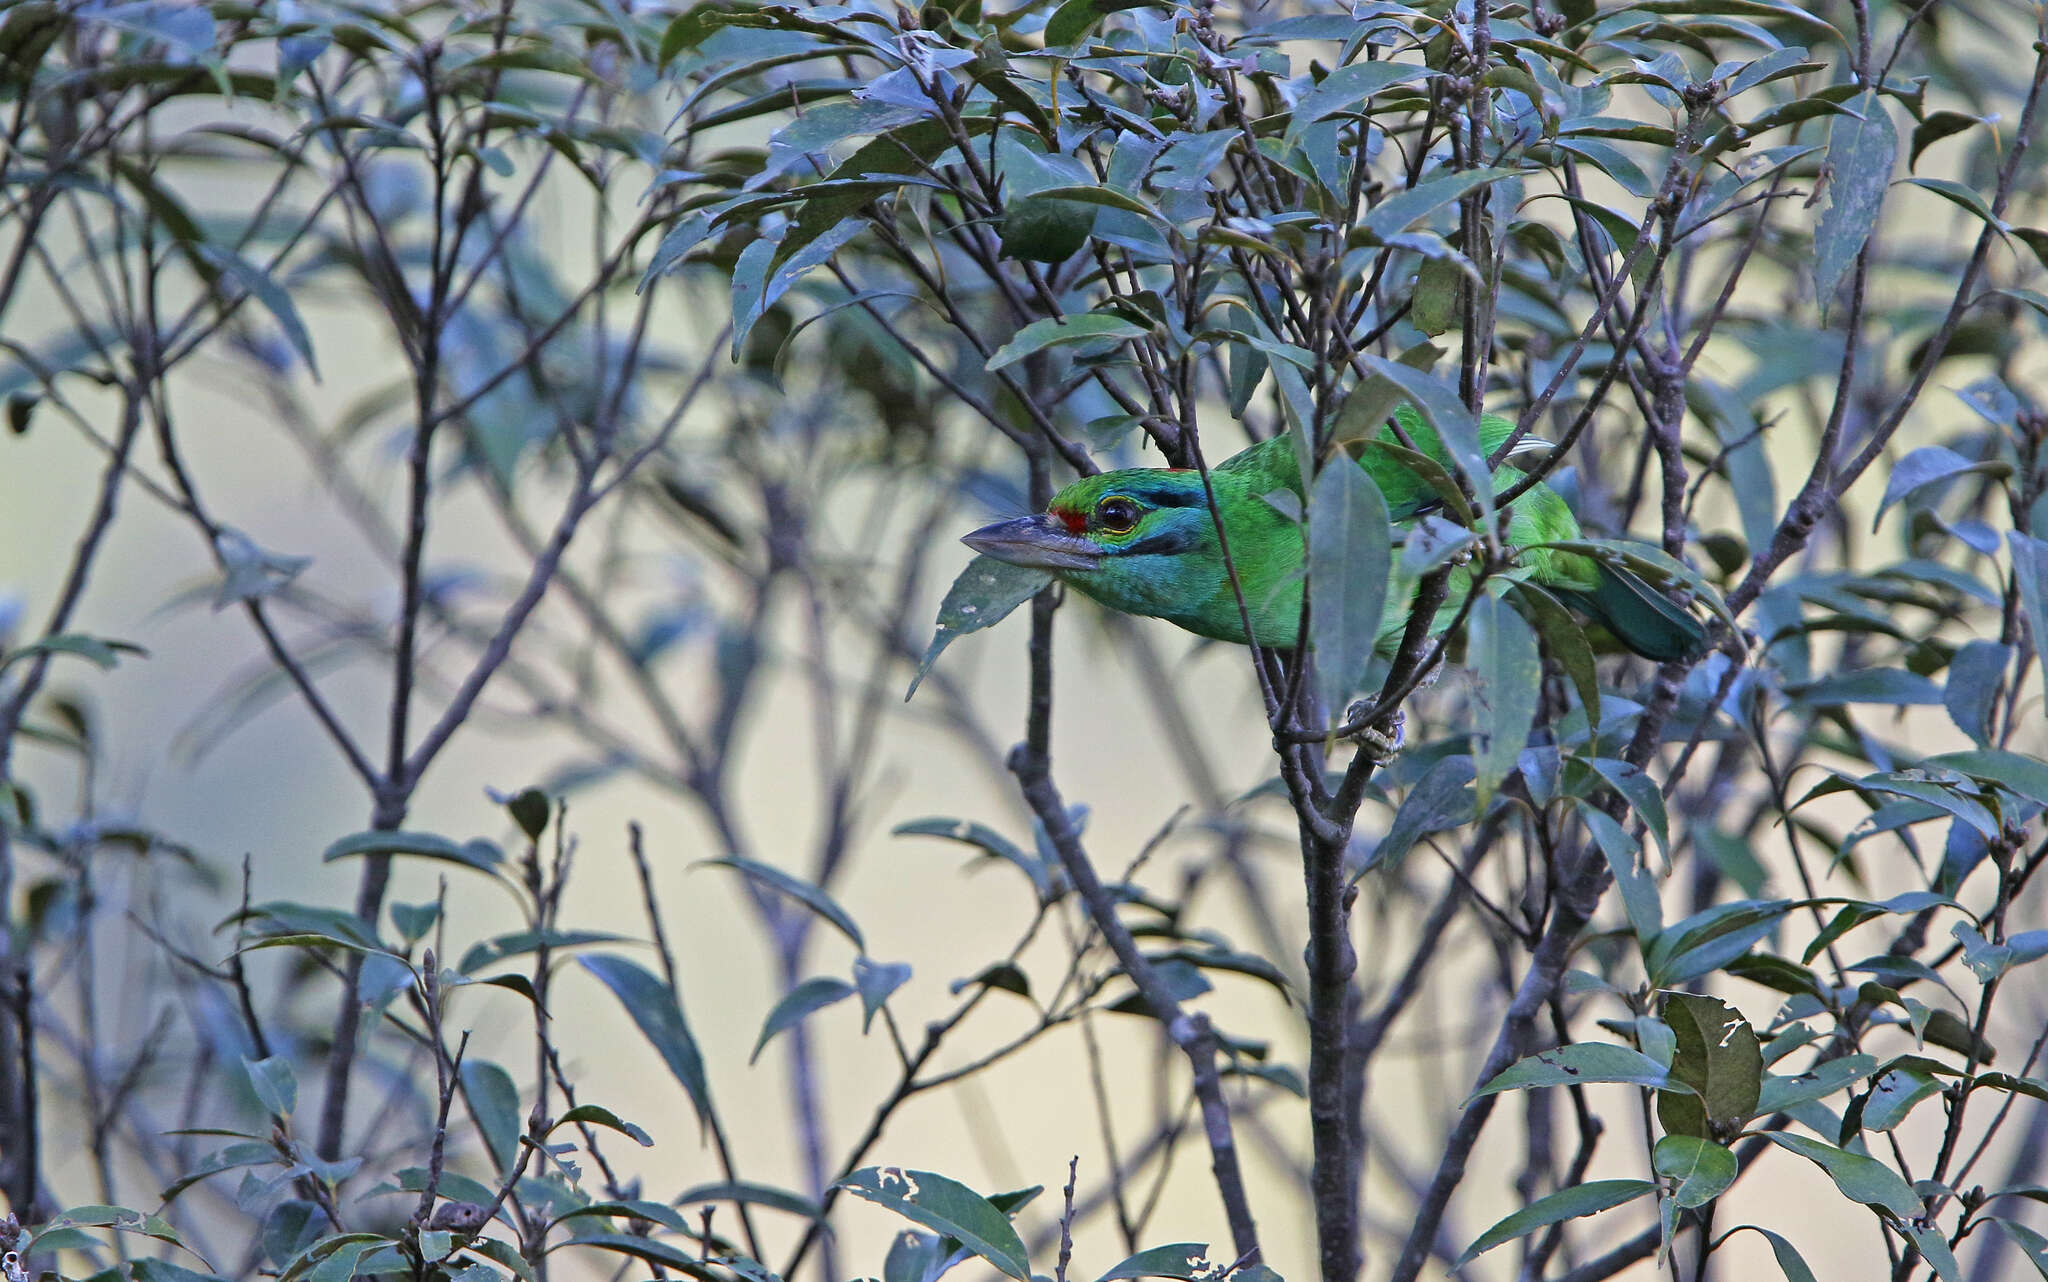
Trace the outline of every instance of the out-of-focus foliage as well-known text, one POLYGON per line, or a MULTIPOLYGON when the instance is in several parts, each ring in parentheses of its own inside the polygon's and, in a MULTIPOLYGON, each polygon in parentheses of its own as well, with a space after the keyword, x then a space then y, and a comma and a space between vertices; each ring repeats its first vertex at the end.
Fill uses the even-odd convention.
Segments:
MULTIPOLYGON (((1902 1281, 2048 1264, 2038 1218, 2043 1142, 2041 866, 2047 862, 2048 408, 2042 401, 2048 189, 2036 143, 2048 47, 2031 10, 1727 0, 1514 4, 957 3, 349 6, 21 3, 0 16, 8 145, 0 166, 0 389, 11 434, 70 432, 106 458, 47 624, 0 619, 0 1192, 22 1221, 11 1247, 65 1275, 527 1278, 557 1264, 756 1281, 817 1271, 929 1282, 957 1264, 1067 1279, 1074 1221, 1106 1206, 1129 1257, 1101 1278, 1270 1275, 1278 1227, 1313 1220, 1322 1277, 1707 1275, 1714 1253, 1761 1237, 1786 1279, 1825 1277, 1797 1209, 1719 1213, 1761 1166, 1812 1165, 1902 1281), (1403 454, 1443 504, 1405 531, 1334 471, 1305 488, 1315 652, 1367 657, 1379 609, 1343 610, 1324 546, 1390 551, 1432 597, 1468 562, 1482 585, 1459 624, 1345 680, 1289 651, 1173 669, 1143 631, 980 560, 938 601, 929 570, 975 507, 1035 508, 1070 474, 1142 462, 1205 469, 1250 441, 1293 433, 1311 470, 1340 466, 1405 402, 1451 444, 1452 468, 1403 454), (49 676, 141 657, 72 623, 120 502, 179 513, 216 573, 180 602, 242 613, 268 655, 180 745, 198 753, 274 702, 296 702, 361 784, 365 831, 288 850, 362 868, 353 905, 258 901, 168 834, 95 817, 92 714, 49 676), (787 1116, 723 1114, 634 830, 651 954, 562 910, 576 851, 557 799, 616 775, 648 781, 709 827, 779 966, 752 1052, 791 1064, 787 1116), (1069 1031, 1110 1011, 1156 1021, 1161 1091, 1185 1102, 1034 1242, 1016 1224, 1039 1188, 985 1196, 944 1173, 871 1166, 901 1105, 1069 1031), (1013 774, 1031 814, 924 817, 895 829, 1012 866, 1028 928, 958 967, 948 1006, 899 1012, 912 968, 838 901, 886 736, 935 717, 963 754, 1013 774), (1054 619, 1105 630, 1150 678, 1144 695, 1178 736, 1203 839, 1179 880, 1085 841, 1079 802, 1176 810, 1155 788, 1095 788, 1052 768, 1054 619), (1613 654, 1499 551, 1482 407, 1548 446, 1515 457, 1573 503, 1585 542, 1714 621, 1709 652, 1657 668, 1613 654), (256 540, 193 467, 181 398, 212 361, 324 470, 385 590, 358 602, 303 556, 256 540), (580 1096, 544 1011, 608 992, 689 1105, 725 1179, 649 1195, 606 1156, 650 1139, 632 1119, 580 1096), (473 728, 561 728, 577 749, 507 797, 497 839, 409 829, 427 769, 473 728), (110 867, 146 861, 153 983, 200 1013, 107 1046, 89 1008, 110 867), (811 725, 779 753, 824 799, 816 847, 789 857, 750 845, 742 773, 765 686, 795 671, 811 725), (896 1061, 865 1130, 825 1136, 817 1012, 853 1002, 896 1061), (1454 983, 1459 1036, 1432 1061, 1448 1105, 1418 1153, 1382 1053, 1424 993, 1454 983), (1185 1143, 1208 1147, 1215 1246, 1148 1246, 1147 1180, 1185 1143), (1017 687, 1030 690, 1022 730, 988 726, 946 647, 1015 613, 1017 687), (1272 780, 1233 800, 1189 712, 1264 708, 1272 780), (38 1090, 83 1097, 99 1203, 44 1184, 38 1090), (503 525, 510 560, 464 575, 430 558, 429 535, 478 502, 503 525), (518 927, 478 931, 460 898, 391 902, 396 861, 502 892, 518 927), (831 1237, 846 1192, 909 1220, 884 1260, 844 1259, 831 1237), (533 1023, 528 1064, 487 1062, 457 1032, 483 1000, 533 1023), (750 1181, 731 1140, 741 1126, 802 1153, 803 1188, 750 1181), (1218 977, 1258 984, 1287 1040, 1250 1037, 1206 1000, 1218 977), (75 817, 21 781, 26 753, 75 762, 88 802, 75 817), (674 549, 657 592, 622 549, 628 522, 656 522, 674 549), (1509 1167, 1472 1160, 1510 1098, 1528 1100, 1509 1167), (389 700, 365 714, 325 679, 342 668, 381 674, 389 700), (173 930, 164 902, 215 896, 214 937, 173 930), (1251 1133, 1281 1136, 1283 1179, 1244 1178, 1251 1133), (1021 998, 1028 1029, 1000 1038, 969 1017, 1021 998), (1507 1190, 1516 1208, 1488 1229, 1460 1201, 1507 1190), (1406 746, 1389 762, 1353 748, 1401 719, 1406 746), (541 214, 564 206, 588 224, 575 249, 541 214), (829 930, 855 953, 833 970, 808 947, 829 930)), ((1077 1094, 1071 1111, 1001 1125, 1118 1135, 1114 1103, 1077 1094)))

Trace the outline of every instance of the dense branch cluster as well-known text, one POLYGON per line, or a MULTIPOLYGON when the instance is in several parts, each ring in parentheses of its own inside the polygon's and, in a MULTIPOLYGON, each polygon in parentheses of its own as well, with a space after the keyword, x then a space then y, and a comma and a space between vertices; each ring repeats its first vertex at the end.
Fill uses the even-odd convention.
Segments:
POLYGON ((89 462, 39 598, 16 609, 0 562, 0 1202, 8 1273, 341 1282, 362 1274, 483 1282, 621 1267, 723 1282, 854 1276, 926 1282, 957 1266, 1066 1280, 1077 1247, 1127 1256, 1103 1278, 1239 1279, 1708 1277, 1735 1259, 1811 1279, 1800 1218, 1746 1197, 1764 1167, 1805 1170, 1853 1208, 1894 1281, 1988 1279, 2048 1253, 2035 1203, 2048 1146, 2043 987, 2048 599, 2048 181, 2039 150, 2048 32, 2018 8, 1726 0, 1217 5, 1208 0, 877 3, 97 5, 40 0, 0 12, 0 505, 29 498, 9 450, 89 462), (1304 484, 1272 497, 1310 549, 1298 636, 1181 662, 1151 626, 1063 597, 1048 575, 976 558, 937 599, 977 508, 1039 511, 1073 477, 1152 463, 1198 475, 1246 636, 1256 633, 1212 469, 1247 444, 1286 436, 1304 484), (274 707, 327 749, 362 831, 278 834, 275 861, 234 860, 114 802, 87 671, 146 666, 155 636, 101 635, 95 592, 138 510, 188 532, 180 563, 244 647, 201 716, 151 749, 189 764, 274 707), (1059 1134, 1066 1193, 976 1193, 985 1178, 892 1166, 892 1122, 1053 1048, 1074 1104, 993 1126, 1059 1134), (1657 665, 1621 654, 1531 582, 1507 513, 1540 484, 1565 496, 1586 534, 1560 548, 1624 568, 1709 626, 1700 654, 1657 665), (783 1061, 787 1107, 744 1110, 684 1011, 719 989, 667 878, 686 859, 721 869, 774 971, 753 1054, 783 1061), (990 901, 987 956, 927 958, 844 906, 884 842, 932 837, 1018 873, 990 901), (344 567, 255 534, 267 496, 237 492, 201 403, 223 391, 257 410, 352 540, 344 567), (1061 771, 1079 674, 1057 635, 1096 632, 1170 746, 1125 788, 1061 771), (417 828, 438 764, 515 734, 545 746, 468 841, 417 828), (660 1064, 700 1137, 648 1130, 593 1096, 588 1067, 631 1054, 660 1064), (991 810, 876 827, 896 784, 942 752, 979 771, 991 810), (1329 500, 1368 450, 1406 467, 1429 498, 1416 515, 1329 500), (887 1058, 851 1127, 829 1116, 852 1048, 817 1014, 841 1003, 887 1058), (1357 607, 1317 548, 1366 548, 1416 584, 1413 600, 1357 607), (607 809, 603 784, 686 815, 701 849, 674 851, 607 809), (565 1045, 556 1017, 589 994, 616 998, 616 1048, 565 1045), (850 1194, 909 1221, 878 1259, 840 1235, 850 1194), (634 888, 633 925, 575 910, 596 861, 634 888), (1122 852, 1077 802, 1131 811, 1159 836, 1122 852), (334 860, 358 875, 347 905, 306 902, 306 870, 334 860), (1207 732, 1222 709, 1260 741, 1259 765, 1207 732), (813 831, 796 849, 762 837, 798 808, 813 831), (145 1027, 101 1009, 122 974, 145 1027), (1166 1223, 1208 1225, 1209 1245, 1156 1243, 1166 1223), (1482 412, 1514 424, 1482 449, 1482 412))

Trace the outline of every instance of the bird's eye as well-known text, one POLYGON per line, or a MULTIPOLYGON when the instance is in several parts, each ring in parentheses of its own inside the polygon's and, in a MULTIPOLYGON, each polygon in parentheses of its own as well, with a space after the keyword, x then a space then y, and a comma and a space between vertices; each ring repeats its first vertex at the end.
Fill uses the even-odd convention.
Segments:
POLYGON ((1126 497, 1117 496, 1105 499, 1096 506, 1096 522, 1099 528, 1109 533, 1118 534, 1127 533, 1135 527, 1141 514, 1137 503, 1126 497))

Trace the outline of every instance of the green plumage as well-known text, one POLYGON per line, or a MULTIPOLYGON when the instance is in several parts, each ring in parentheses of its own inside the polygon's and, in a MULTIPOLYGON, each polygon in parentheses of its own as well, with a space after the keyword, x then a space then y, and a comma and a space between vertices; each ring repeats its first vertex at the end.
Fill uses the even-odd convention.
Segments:
MULTIPOLYGON (((1050 569, 1075 589, 1116 610, 1163 618, 1205 637, 1242 643, 1246 632, 1198 471, 1124 468, 1077 481, 1056 495, 1043 516, 1000 523, 968 536, 968 543, 1004 560, 1050 569)), ((1303 526, 1272 500, 1290 494, 1297 511, 1307 506, 1293 436, 1285 434, 1249 448, 1210 470, 1210 478, 1254 637, 1261 645, 1291 646, 1299 639, 1305 556, 1303 526)), ((1583 555, 1530 545, 1579 539, 1581 527, 1560 494, 1539 483, 1516 498, 1507 515, 1506 543, 1523 551, 1507 574, 1542 585, 1606 627, 1625 646, 1652 659, 1672 659, 1695 652, 1705 632, 1687 613, 1634 575, 1583 555)), ((1412 525, 1440 501, 1433 488, 1393 452, 1367 445, 1359 463, 1384 497, 1397 528, 1412 525)), ((1398 551, 1377 648, 1389 654, 1399 643, 1418 582, 1401 571, 1398 551)), ((1450 471, 1450 457, 1433 429, 1412 408, 1402 407, 1379 439, 1398 445, 1394 426, 1418 450, 1450 471)), ((1471 573, 1462 567, 1453 572, 1447 601, 1432 628, 1446 628, 1471 587, 1471 573)), ((1489 455, 1507 439, 1514 425, 1491 414, 1480 419, 1480 445, 1489 455)), ((1505 465, 1495 472, 1496 493, 1521 480, 1522 473, 1505 465)))

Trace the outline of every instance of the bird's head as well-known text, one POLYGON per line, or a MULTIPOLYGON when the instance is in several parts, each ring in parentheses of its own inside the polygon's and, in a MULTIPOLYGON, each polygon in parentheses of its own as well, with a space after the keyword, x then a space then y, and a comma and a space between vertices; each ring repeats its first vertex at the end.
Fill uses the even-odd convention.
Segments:
POLYGON ((1046 570, 1107 605, 1133 613, 1165 614, 1161 607, 1186 602, 1190 576, 1203 577, 1212 562, 1220 574, 1218 542, 1200 474, 1192 470, 1126 469, 1082 478, 1057 493, 1043 513, 996 522, 965 535, 962 541, 977 551, 1012 564, 1046 570))

